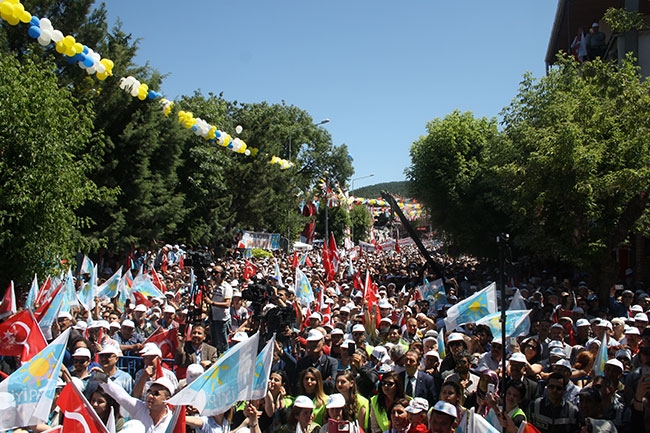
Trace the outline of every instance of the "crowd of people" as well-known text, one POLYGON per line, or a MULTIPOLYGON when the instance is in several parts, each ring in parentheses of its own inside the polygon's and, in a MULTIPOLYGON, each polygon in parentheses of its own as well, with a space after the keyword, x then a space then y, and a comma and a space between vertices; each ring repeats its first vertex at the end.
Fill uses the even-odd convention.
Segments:
MULTIPOLYGON (((190 267, 183 247, 169 245, 154 254, 142 254, 141 267, 157 270, 166 286, 165 297, 151 299, 151 305, 128 301, 120 311, 115 300, 98 300, 94 311, 75 310, 58 315, 52 335, 71 329, 59 389, 71 381, 81 389, 104 423, 113 407, 117 431, 165 432, 172 419, 172 408, 165 402, 211 367, 224 353, 259 330, 265 341, 276 335, 274 357, 266 395, 258 400, 238 402, 223 414, 204 416, 191 406, 186 407, 187 431, 208 432, 386 432, 450 433, 456 429, 466 413, 485 418, 499 431, 516 433, 525 421, 543 433, 650 431, 650 330, 647 313, 650 309, 650 297, 629 275, 625 281, 591 283, 612 286, 607 296, 584 281, 574 281, 540 272, 505 290, 504 296, 521 295, 530 311, 530 333, 506 339, 494 338, 490 326, 467 322, 454 329, 445 329, 446 310, 489 284, 494 277, 488 267, 471 258, 451 258, 439 253, 431 253, 443 272, 447 303, 439 306, 420 296, 419 286, 439 276, 430 274, 416 249, 406 246, 399 251, 355 252, 353 257, 341 257, 335 277, 329 275, 318 250, 287 255, 278 252, 270 259, 243 258, 239 252, 202 264, 201 279, 190 288, 190 267), (176 328, 178 340, 173 359, 164 359, 159 345, 144 342, 156 331, 176 328), (307 264, 298 265, 310 281, 315 299, 310 305, 302 305, 294 284, 298 257, 307 264), (367 272, 377 289, 377 303, 370 306, 358 282, 367 272), (595 366, 601 343, 606 342, 608 358, 599 376, 595 366)), ((41 432, 62 422, 55 400, 48 423, 24 428, 41 432)), ((19 359, 3 356, 0 367, 8 375, 21 365, 19 359)))

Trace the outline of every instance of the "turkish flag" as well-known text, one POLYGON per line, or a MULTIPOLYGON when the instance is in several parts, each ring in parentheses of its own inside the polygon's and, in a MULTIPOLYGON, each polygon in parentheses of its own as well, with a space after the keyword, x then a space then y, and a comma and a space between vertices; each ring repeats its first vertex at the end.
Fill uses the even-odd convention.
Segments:
POLYGON ((242 277, 245 281, 246 280, 250 278, 258 272, 258 268, 247 260, 246 259, 242 277))
POLYGON ((149 308, 153 305, 151 301, 143 294, 140 292, 135 291, 133 294, 135 298, 136 302, 136 305, 140 304, 144 304, 147 308, 149 308))
POLYGON ((173 359, 176 351, 178 347, 178 328, 174 328, 167 330, 162 331, 160 327, 145 342, 146 343, 152 342, 157 344, 161 351, 163 359, 173 359))
POLYGON ((39 320, 45 315, 59 291, 65 286, 61 283, 56 289, 54 289, 53 293, 46 298, 44 296, 42 304, 34 312, 35 320, 39 320))
POLYGON ((64 415, 63 424, 62 424, 64 431, 90 433, 108 433, 108 430, 82 393, 76 387, 71 381, 65 385, 60 394, 57 403, 64 415))
POLYGON ((164 293, 167 291, 166 285, 164 283, 160 278, 157 272, 153 269, 151 270, 152 280, 153 284, 160 290, 164 293))
POLYGON ((171 433, 186 433, 186 406, 176 406, 173 412, 172 420, 170 421, 170 425, 167 430, 171 433))
POLYGON ((0 318, 6 317, 16 313, 17 312, 14 285, 13 281, 11 281, 5 293, 2 301, 0 304, 0 318))
POLYGON ((299 262, 298 253, 297 251, 294 251, 293 255, 292 264, 292 268, 294 268, 294 269, 298 266, 299 262))
POLYGON ((399 240, 397 238, 395 241, 395 252, 397 253, 401 253, 401 249, 399 244, 399 240))
POLYGON ((30 310, 24 310, 12 316, 4 322, 0 324, 0 355, 9 356, 15 356, 20 355, 22 363, 28 361, 48 345, 37 322, 30 310))

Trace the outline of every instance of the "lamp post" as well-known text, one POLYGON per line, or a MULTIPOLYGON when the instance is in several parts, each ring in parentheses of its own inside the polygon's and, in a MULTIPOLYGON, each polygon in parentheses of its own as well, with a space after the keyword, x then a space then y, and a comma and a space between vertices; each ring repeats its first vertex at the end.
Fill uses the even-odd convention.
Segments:
MULTIPOLYGON (((289 135, 288 150, 288 156, 287 160, 291 162, 292 150, 292 137, 293 133, 297 132, 310 127, 311 126, 319 126, 330 122, 330 118, 325 118, 319 122, 314 124, 304 126, 290 129, 289 135)), ((286 200, 289 202, 289 206, 287 210, 287 219, 286 223, 287 227, 287 252, 289 251, 290 245, 291 229, 290 220, 291 200, 286 200)))
MULTIPOLYGON (((355 181, 372 177, 376 174, 372 173, 371 174, 351 179, 351 185, 350 192, 354 191, 354 183, 355 181)), ((351 220, 350 232, 353 245, 354 245, 354 225, 352 221, 351 220)))

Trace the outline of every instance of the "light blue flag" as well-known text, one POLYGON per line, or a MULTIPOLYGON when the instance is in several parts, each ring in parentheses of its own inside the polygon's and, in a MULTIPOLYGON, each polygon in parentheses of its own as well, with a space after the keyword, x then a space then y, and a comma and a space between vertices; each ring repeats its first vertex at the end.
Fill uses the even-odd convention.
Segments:
POLYGON ((521 294, 519 289, 517 289, 508 307, 508 310, 523 310, 527 309, 527 307, 523 297, 521 294))
POLYGON ((280 287, 284 287, 283 279, 282 278, 282 274, 280 271, 279 265, 277 260, 275 261, 274 272, 275 276, 277 279, 279 288, 280 287))
POLYGON ((29 361, 23 365, 0 384, 0 431, 24 426, 35 425, 46 421, 51 411, 52 402, 55 394, 56 384, 61 368, 70 330, 68 329, 29 361))
POLYGON ((600 376, 604 374, 605 365, 609 358, 608 355, 608 337, 606 332, 605 332, 595 359, 593 366, 594 377, 600 376))
POLYGON ((148 297, 153 297, 160 298, 165 296, 153 283, 150 277, 149 278, 145 278, 137 280, 134 280, 134 285, 131 289, 132 292, 139 292, 148 297))
MULTIPOLYGON (((530 322, 529 315, 532 310, 506 310, 506 337, 510 337, 527 336, 530 331, 530 322)), ((484 324, 490 327, 494 338, 502 338, 501 312, 495 312, 477 321, 476 324, 484 324)))
POLYGON ((246 400, 252 393, 254 375, 256 359, 259 336, 259 332, 255 335, 229 349, 215 364, 190 384, 167 401, 170 405, 193 405, 203 416, 211 416, 226 412, 232 405, 239 401, 246 400))
POLYGON ((68 272, 66 276, 65 283, 66 300, 67 304, 73 307, 78 307, 79 303, 77 299, 77 294, 75 285, 75 281, 71 269, 68 269, 68 272))
POLYGON ((295 286, 295 290, 296 296, 302 305, 309 306, 314 300, 314 294, 310 284, 309 280, 305 275, 300 269, 299 267, 296 267, 295 286))
POLYGON ((103 298, 107 298, 112 299, 118 295, 118 284, 121 278, 122 272, 122 265, 111 277, 98 287, 98 297, 103 298))
POLYGON ((248 400, 263 399, 268 391, 268 381, 273 363, 273 355, 275 347, 275 333, 272 338, 268 341, 262 351, 258 354, 256 359, 253 383, 251 395, 246 399, 248 400))
POLYGON ((438 334, 437 343, 438 341, 438 348, 437 348, 439 355, 440 359, 444 359, 446 356, 446 349, 444 340, 444 336, 445 332, 441 329, 438 334))
POLYGON ((497 429, 492 426, 487 420, 480 415, 476 414, 473 407, 466 411, 459 424, 456 430, 456 433, 500 433, 497 429))
POLYGON ((31 285, 25 305, 30 310, 34 311, 35 302, 39 289, 37 279, 37 275, 35 274, 34 278, 31 285))
POLYGON ((95 265, 93 263, 88 257, 87 255, 84 255, 84 257, 81 264, 79 272, 81 274, 91 274, 95 265))
POLYGON ((429 301, 430 306, 429 309, 429 313, 435 312, 440 307, 447 304, 447 300, 446 293, 442 279, 438 279, 432 282, 428 282, 425 278, 425 285, 418 287, 422 299, 429 301))
POLYGON ((118 288, 117 307, 119 311, 124 311, 124 307, 127 299, 132 297, 131 293, 132 291, 133 277, 130 269, 128 269, 124 275, 120 279, 117 286, 118 288))
POLYGON ((445 327, 447 331, 451 331, 455 330, 457 326, 467 323, 471 323, 476 322, 482 318, 497 311, 496 284, 492 283, 490 285, 459 303, 452 306, 447 312, 447 316, 445 319, 445 327))
POLYGON ((62 289, 57 294, 48 308, 48 309, 39 321, 39 326, 47 341, 52 339, 52 333, 51 329, 53 324, 57 319, 60 312, 70 312, 70 306, 66 302, 66 292, 62 289))

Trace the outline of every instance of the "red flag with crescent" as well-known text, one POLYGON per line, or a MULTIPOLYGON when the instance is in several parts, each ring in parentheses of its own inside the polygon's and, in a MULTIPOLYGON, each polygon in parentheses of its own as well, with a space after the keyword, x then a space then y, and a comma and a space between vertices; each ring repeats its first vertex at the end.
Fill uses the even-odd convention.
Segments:
POLYGON ((9 356, 15 356, 20 355, 23 362, 28 361, 48 345, 37 322, 30 310, 24 310, 12 316, 4 322, 0 324, 0 355, 9 356))
POLYGON ((168 330, 162 330, 159 328, 144 342, 147 343, 152 342, 157 344, 161 351, 163 359, 173 359, 176 351, 178 347, 178 328, 172 328, 168 330))
POLYGON ((71 381, 65 385, 60 394, 57 403, 64 415, 63 424, 63 431, 85 433, 108 433, 108 430, 94 410, 93 410, 88 401, 71 381))

